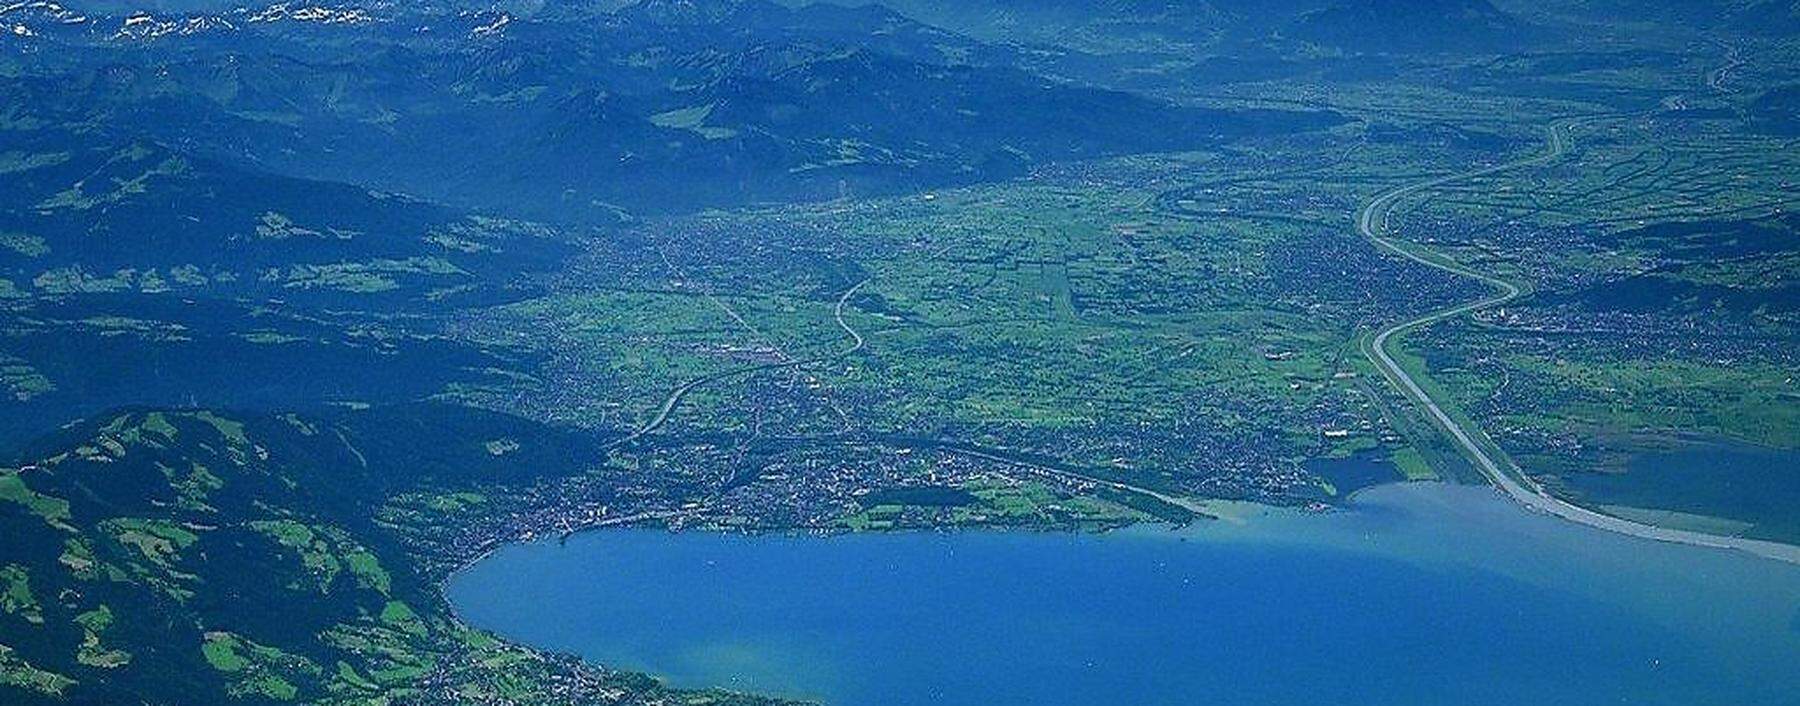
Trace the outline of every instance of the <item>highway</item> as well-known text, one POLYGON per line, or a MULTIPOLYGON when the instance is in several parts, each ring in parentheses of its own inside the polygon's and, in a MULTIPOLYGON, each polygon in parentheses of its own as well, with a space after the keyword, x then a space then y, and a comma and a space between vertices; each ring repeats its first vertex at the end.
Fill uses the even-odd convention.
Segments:
POLYGON ((1162 492, 1138 485, 1121 481, 1105 479, 1070 469, 1005 455, 978 447, 948 440, 936 440, 935 447, 942 451, 1011 466, 1042 476, 1103 486, 1117 491, 1145 496, 1178 507, 1203 518, 1216 519, 1214 512, 1203 502, 1189 497, 1162 492))
POLYGON ((1481 281, 1495 291, 1491 296, 1441 309, 1386 327, 1362 343, 1364 354, 1401 393, 1433 422, 1497 489, 1528 509, 1603 530, 1659 541, 1739 551, 1800 565, 1800 546, 1653 526, 1600 513, 1568 502, 1551 495, 1503 455, 1499 460, 1478 439, 1482 433, 1457 421, 1394 359, 1389 346, 1394 337, 1452 317, 1465 315, 1511 301, 1522 293, 1522 287, 1489 274, 1478 272, 1427 250, 1422 253, 1392 240, 1387 219, 1394 206, 1406 197, 1449 184, 1560 159, 1568 150, 1567 129, 1573 122, 1558 122, 1546 127, 1546 148, 1542 153, 1506 163, 1404 185, 1379 194, 1364 205, 1356 218, 1359 232, 1386 251, 1432 268, 1481 281))

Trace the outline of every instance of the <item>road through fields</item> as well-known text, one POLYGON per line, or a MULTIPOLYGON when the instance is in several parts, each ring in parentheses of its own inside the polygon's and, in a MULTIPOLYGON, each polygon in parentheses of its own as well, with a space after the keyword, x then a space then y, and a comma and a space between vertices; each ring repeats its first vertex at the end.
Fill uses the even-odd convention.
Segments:
POLYGON ((1482 433, 1454 419, 1394 358, 1388 346, 1394 337, 1452 317, 1465 315, 1508 302, 1523 293, 1522 287, 1492 275, 1479 272, 1430 251, 1416 251, 1390 238, 1387 219, 1394 206, 1404 198, 1445 185, 1533 165, 1553 163, 1568 151, 1567 128, 1574 123, 1558 122, 1546 127, 1546 151, 1531 157, 1397 187, 1372 198, 1356 216, 1358 231, 1384 250, 1435 269, 1478 280, 1496 291, 1490 296, 1439 310, 1386 327, 1363 341, 1362 348, 1369 360, 1446 435, 1496 488, 1526 508, 1596 528, 1659 541, 1736 550, 1800 565, 1800 546, 1659 527, 1599 513, 1564 501, 1550 494, 1496 450, 1477 440, 1482 433))

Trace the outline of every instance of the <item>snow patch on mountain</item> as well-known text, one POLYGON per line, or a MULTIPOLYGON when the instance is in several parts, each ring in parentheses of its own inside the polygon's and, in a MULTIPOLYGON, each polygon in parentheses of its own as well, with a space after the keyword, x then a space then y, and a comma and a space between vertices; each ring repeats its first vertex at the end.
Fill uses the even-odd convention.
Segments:
POLYGON ((244 26, 257 25, 269 26, 279 23, 297 23, 321 25, 359 25, 376 21, 374 16, 364 8, 353 6, 336 6, 290 3, 277 3, 257 9, 240 8, 224 13, 161 17, 148 12, 138 12, 124 18, 110 39, 144 41, 169 36, 188 36, 206 33, 235 31, 244 26))
MULTIPOLYGON (((361 24, 375 21, 366 9, 352 6, 295 5, 287 3, 277 3, 249 15, 246 20, 252 23, 266 23, 284 21, 306 22, 324 24, 361 24)), ((249 12, 244 9, 237 12, 249 12)))
MULTIPOLYGON (((485 37, 498 36, 504 32, 504 28, 512 22, 513 18, 509 13, 499 12, 484 24, 479 25, 471 29, 469 34, 474 37, 485 37)), ((482 16, 490 13, 477 13, 482 16)))

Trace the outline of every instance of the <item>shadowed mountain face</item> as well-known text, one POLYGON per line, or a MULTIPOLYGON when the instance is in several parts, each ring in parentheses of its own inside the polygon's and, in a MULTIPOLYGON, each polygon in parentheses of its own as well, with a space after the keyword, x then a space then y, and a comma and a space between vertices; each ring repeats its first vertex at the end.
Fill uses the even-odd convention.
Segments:
POLYGON ((1760 94, 1750 105, 1750 117, 1754 125, 1763 130, 1772 134, 1791 136, 1800 135, 1800 84, 1792 84, 1773 88, 1760 94))
MULTIPOLYGON (((884 3, 921 20, 981 37, 1073 47, 1096 52, 1152 53, 1194 51, 1240 55, 1310 44, 1361 54, 1507 50, 1525 47, 1544 38, 1544 31, 1483 0, 1100 0, 1095 2, 1003 0, 952 2, 945 0, 896 0, 884 3)), ((828 0, 856 5, 872 0, 828 0)))
POLYGON ((1386 53, 1507 51, 1521 49, 1544 37, 1544 31, 1500 10, 1486 0, 1345 0, 1322 9, 1304 14, 1287 30, 1292 37, 1356 53, 1386 53))
POLYGON ((1732 16, 1731 23, 1736 27, 1769 36, 1790 36, 1795 32, 1800 30, 1800 3, 1793 0, 1764 0, 1748 4, 1732 16))
POLYGON ((1198 30, 1208 25, 1221 30, 1230 16, 1215 3, 1202 0, 1187 2, 1167 0, 1096 0, 1089 2, 1077 0, 990 0, 986 2, 956 2, 948 0, 897 0, 887 4, 927 21, 986 36, 1047 41, 1105 35, 1126 36, 1136 33, 1164 36, 1198 30))
POLYGON ((5 60, 18 69, 4 86, 36 120, 102 125, 107 133, 179 144, 196 156, 247 161, 263 171, 366 185, 464 205, 553 220, 606 221, 617 217, 620 203, 646 213, 777 199, 825 198, 1008 177, 1047 160, 1207 146, 1232 135, 1313 130, 1342 120, 1331 113, 1205 110, 1053 81, 1010 66, 1013 51, 929 27, 882 9, 823 6, 794 9, 752 0, 647 0, 612 13, 563 6, 528 15, 396 7, 312 15, 230 12, 208 15, 84 17, 81 22, 43 23, 5 60), (885 119, 904 108, 907 121, 885 119))
POLYGON ((352 186, 277 176, 188 155, 147 140, 111 142, 53 131, 0 133, 0 153, 9 164, 0 196, 0 277, 44 292, 81 293, 136 291, 240 296, 257 295, 330 302, 342 294, 379 295, 385 299, 418 299, 432 290, 502 285, 522 273, 551 266, 566 248, 550 229, 498 219, 473 216, 450 208, 352 186))
MULTIPOLYGON (((1229 43, 1257 41, 1298 14, 1324 6, 1325 0, 987 0, 972 2, 949 0, 891 0, 880 3, 927 22, 984 38, 1036 44, 1066 46, 1101 52, 1157 52, 1229 43)), ((874 0, 826 0, 855 5, 874 0)))

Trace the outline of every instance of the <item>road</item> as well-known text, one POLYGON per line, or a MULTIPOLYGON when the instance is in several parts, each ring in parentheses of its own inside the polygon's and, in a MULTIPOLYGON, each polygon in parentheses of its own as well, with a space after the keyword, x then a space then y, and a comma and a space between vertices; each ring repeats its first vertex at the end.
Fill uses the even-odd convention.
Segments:
POLYGON ((1043 476, 1088 483, 1109 488, 1117 491, 1145 496, 1183 509, 1203 518, 1216 519, 1216 515, 1203 502, 1187 497, 1162 492, 1134 484, 1110 480, 1030 461, 1005 456, 952 442, 940 442, 938 448, 947 452, 1012 466, 1043 476))
POLYGON ((855 354, 865 346, 865 338, 845 321, 844 312, 848 302, 871 279, 865 279, 846 290, 837 301, 834 311, 836 322, 853 340, 853 345, 837 352, 804 359, 791 359, 731 369, 691 379, 672 390, 654 417, 647 423, 625 436, 603 446, 604 451, 627 445, 664 426, 684 397, 694 389, 706 384, 742 375, 771 370, 798 367, 827 362, 855 354))
MULTIPOLYGON (((685 396, 697 387, 729 378, 770 370, 799 367, 835 361, 856 354, 867 346, 865 337, 846 320, 845 313, 850 300, 873 279, 872 275, 842 292, 834 307, 834 320, 851 342, 850 346, 831 353, 805 359, 792 359, 735 368, 688 380, 672 390, 652 419, 629 434, 604 446, 602 450, 609 450, 627 445, 663 427, 685 396)), ((1205 506, 1194 499, 1161 492, 1132 484, 1095 477, 1070 470, 1008 457, 974 447, 948 442, 940 442, 946 451, 1018 467, 1034 473, 1106 486, 1118 491, 1138 494, 1180 507, 1203 517, 1213 517, 1205 506)))
POLYGON ((1742 57, 1740 49, 1736 45, 1720 42, 1726 52, 1724 64, 1706 75, 1706 83, 1709 88, 1718 93, 1724 94, 1736 92, 1726 84, 1732 71, 1745 65, 1746 61, 1742 57))
POLYGON ((1382 329, 1362 344, 1365 355, 1396 387, 1440 429, 1496 488, 1526 508, 1595 528, 1658 541, 1735 550, 1800 565, 1800 546, 1659 527, 1599 513, 1554 497, 1504 457, 1499 460, 1477 439, 1482 433, 1455 420, 1394 358, 1388 346, 1395 336, 1448 319, 1506 303, 1522 294, 1523 288, 1495 276, 1476 271, 1428 251, 1422 253, 1398 243, 1388 235, 1388 217, 1395 204, 1406 197, 1438 187, 1532 165, 1552 163, 1568 152, 1567 129, 1573 122, 1559 122, 1546 127, 1546 149, 1537 155, 1493 166, 1401 186, 1372 198, 1356 217, 1359 232, 1386 251, 1433 268, 1477 280, 1496 290, 1492 296, 1438 310, 1382 329))

